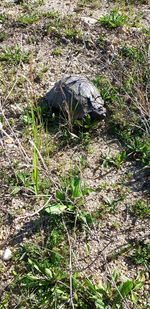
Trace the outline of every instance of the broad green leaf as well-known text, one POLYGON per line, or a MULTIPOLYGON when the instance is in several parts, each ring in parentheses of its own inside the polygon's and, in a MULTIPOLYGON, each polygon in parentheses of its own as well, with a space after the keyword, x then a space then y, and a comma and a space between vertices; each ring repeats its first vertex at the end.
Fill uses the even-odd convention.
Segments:
POLYGON ((122 294, 123 297, 128 295, 131 291, 133 286, 133 280, 127 280, 127 281, 123 283, 119 289, 121 294, 122 294))
POLYGON ((45 211, 50 214, 57 214, 58 215, 64 212, 66 208, 66 206, 62 204, 55 204, 53 205, 52 205, 46 208, 45 211))
POLYGON ((50 278, 54 277, 53 276, 52 272, 49 268, 45 268, 45 274, 50 278))
POLYGON ((136 290, 140 289, 143 285, 143 283, 142 282, 138 282, 134 287, 134 290, 136 290))
POLYGON ((22 172, 18 172, 17 175, 18 179, 24 184, 25 184, 25 181, 26 177, 24 173, 22 172))
POLYGON ((34 261, 29 258, 28 259, 28 263, 33 266, 36 270, 40 271, 40 270, 38 266, 34 261))
POLYGON ((64 201, 64 193, 62 191, 58 190, 56 192, 56 198, 60 200, 60 201, 64 201))
POLYGON ((17 193, 21 191, 21 187, 18 186, 14 187, 14 188, 11 193, 12 195, 16 195, 17 193))
POLYGON ((127 296, 131 291, 133 287, 133 280, 127 280, 127 281, 121 284, 119 288, 119 293, 117 290, 116 295, 114 299, 113 304, 116 304, 120 302, 121 298, 127 296))
POLYGON ((135 304, 137 302, 138 298, 136 294, 132 291, 131 292, 131 301, 135 304))

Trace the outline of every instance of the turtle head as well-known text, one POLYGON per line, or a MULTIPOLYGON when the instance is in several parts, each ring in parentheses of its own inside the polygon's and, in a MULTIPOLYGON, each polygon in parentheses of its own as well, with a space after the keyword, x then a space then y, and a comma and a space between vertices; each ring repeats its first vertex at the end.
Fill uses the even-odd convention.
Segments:
POLYGON ((104 106, 104 102, 102 98, 101 97, 97 97, 95 101, 92 102, 91 111, 90 113, 93 118, 102 119, 104 119, 106 116, 106 108, 104 106))
POLYGON ((105 119, 106 115, 106 110, 102 105, 101 108, 97 109, 93 109, 90 113, 90 114, 92 118, 101 119, 105 119))
POLYGON ((92 118, 103 119, 106 117, 106 108, 104 106, 104 102, 100 95, 96 97, 93 96, 91 100, 91 98, 88 98, 88 103, 90 108, 89 108, 90 110, 90 114, 92 118))

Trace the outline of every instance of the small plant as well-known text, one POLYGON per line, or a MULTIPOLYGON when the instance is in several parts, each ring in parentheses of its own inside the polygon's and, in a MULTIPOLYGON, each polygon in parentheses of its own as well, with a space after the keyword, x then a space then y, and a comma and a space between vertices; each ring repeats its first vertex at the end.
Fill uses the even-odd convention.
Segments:
MULTIPOLYGON (((110 127, 110 133, 116 135, 121 141, 125 151, 128 156, 132 157, 144 165, 149 166, 150 164, 150 154, 149 133, 149 129, 145 129, 143 125, 147 120, 143 121, 143 116, 139 114, 139 111, 137 107, 137 103, 140 96, 136 97, 136 93, 134 88, 135 78, 131 72, 132 83, 130 83, 130 89, 125 87, 126 81, 121 84, 120 83, 118 88, 108 79, 107 79, 102 76, 96 78, 94 82, 95 84, 100 90, 101 95, 104 100, 107 107, 107 111, 108 119, 107 117, 108 131, 110 127), (121 93, 127 93, 127 90, 130 94, 131 103, 130 105, 130 109, 128 108, 128 104, 121 95, 121 93)), ((143 84, 145 81, 147 82, 149 74, 147 74, 145 69, 144 73, 140 73, 140 81, 142 78, 142 74, 144 74, 144 79, 143 84)), ((122 158, 117 157, 117 160, 122 158)))
POLYGON ((23 188, 28 188, 32 193, 33 188, 33 184, 32 184, 30 175, 27 172, 23 171, 17 171, 15 175, 15 179, 11 178, 11 185, 12 189, 11 194, 14 195, 18 194, 23 188))
POLYGON ((83 9, 86 5, 87 6, 94 9, 95 7, 96 9, 99 5, 98 1, 96 0, 79 0, 77 4, 78 6, 82 8, 83 6, 83 9))
POLYGON ((74 121, 74 125, 83 130, 85 129, 86 130, 90 130, 96 128, 96 127, 98 123, 97 121, 92 119, 90 114, 87 114, 82 120, 78 119, 74 121))
POLYGON ((15 47, 9 48, 4 49, 0 51, 0 61, 5 61, 10 63, 17 64, 21 62, 26 63, 30 62, 29 61, 30 56, 30 52, 27 52, 23 53, 20 48, 21 47, 16 46, 15 47))
POLYGON ((61 56, 62 55, 62 51, 61 48, 57 47, 58 48, 55 48, 52 52, 53 55, 57 56, 61 56))
POLYGON ((84 209, 84 196, 88 194, 89 190, 86 186, 82 186, 80 176, 77 175, 73 173, 68 177, 64 177, 66 178, 62 179, 62 183, 60 189, 55 192, 55 198, 54 202, 47 206, 45 210, 46 210, 46 212, 52 215, 59 215, 64 214, 70 224, 82 223, 84 224, 91 223, 92 219, 90 214, 86 211, 84 209))
POLYGON ((3 31, 0 33, 0 42, 2 42, 8 39, 9 35, 9 34, 3 31))
POLYGON ((150 214, 150 206, 148 202, 147 200, 147 202, 142 200, 138 200, 140 201, 136 201, 134 205, 130 208, 130 212, 133 216, 138 217, 142 219, 143 219, 149 216, 150 214))
POLYGON ((140 278, 134 279, 130 279, 126 278, 122 283, 119 273, 115 270, 111 275, 111 279, 106 281, 105 285, 100 281, 97 283, 93 283, 92 275, 83 280, 78 273, 72 273, 71 279, 67 270, 68 261, 69 263, 67 249, 64 257, 61 251, 61 245, 58 250, 56 248, 61 242, 63 238, 63 230, 61 231, 61 235, 55 227, 47 244, 47 248, 40 248, 39 246, 29 243, 19 248, 16 258, 16 269, 13 273, 14 277, 14 281, 10 289, 16 293, 15 298, 12 299, 12 295, 7 292, 2 300, 2 304, 7 303, 11 308, 11 304, 17 301, 17 305, 21 308, 25 304, 27 309, 31 307, 31 299, 32 301, 32 308, 44 308, 46 309, 54 307, 68 309, 73 304, 74 308, 84 308, 88 309, 93 308, 105 309, 107 305, 111 308, 123 308, 124 302, 129 301, 133 304, 136 304, 138 297, 138 291, 143 285, 140 278), (72 282, 72 293, 70 297, 70 282, 72 282), (51 246, 49 247, 49 241, 51 241, 51 246))
POLYGON ((73 40, 73 41, 77 40, 81 40, 82 36, 82 33, 80 29, 78 27, 77 29, 77 24, 75 20, 73 20, 72 15, 61 17, 57 12, 51 13, 51 12, 46 14, 46 20, 45 27, 47 34, 57 38, 57 41, 64 37, 67 39, 73 40))
POLYGON ((146 270, 150 270, 149 266, 150 260, 150 241, 145 244, 140 244, 136 245, 132 251, 132 252, 129 257, 129 258, 133 263, 137 265, 141 265, 145 266, 146 270))
POLYGON ((43 16, 47 18, 52 18, 53 19, 61 17, 60 16, 59 12, 57 11, 47 11, 43 13, 43 16))
POLYGON ((126 45, 122 47, 120 52, 122 56, 127 57, 133 60, 139 61, 143 63, 145 58, 144 55, 143 51, 138 49, 134 47, 130 47, 126 45))
POLYGON ((39 17, 37 14, 32 14, 34 15, 23 15, 18 18, 17 21, 20 25, 25 26, 30 25, 38 21, 39 17))
POLYGON ((108 154, 108 156, 106 156, 103 160, 103 165, 104 167, 108 167, 113 166, 117 168, 120 168, 121 165, 124 160, 125 160, 126 156, 126 151, 121 151, 123 152, 119 152, 117 153, 115 158, 114 158, 108 154))
POLYGON ((3 24, 6 20, 6 16, 4 14, 0 14, 0 24, 3 24))
POLYGON ((31 125, 32 123, 32 117, 31 110, 28 109, 24 109, 24 110, 20 117, 21 123, 25 126, 31 125))
POLYGON ((109 15, 106 15, 100 18, 98 22, 99 23, 103 25, 104 27, 112 29, 123 26, 127 21, 127 16, 124 15, 119 13, 118 10, 114 9, 116 10, 112 10, 109 15))
POLYGON ((72 40, 80 39, 82 36, 82 34, 80 30, 79 29, 71 28, 66 28, 64 31, 64 36, 69 39, 74 39, 72 40))

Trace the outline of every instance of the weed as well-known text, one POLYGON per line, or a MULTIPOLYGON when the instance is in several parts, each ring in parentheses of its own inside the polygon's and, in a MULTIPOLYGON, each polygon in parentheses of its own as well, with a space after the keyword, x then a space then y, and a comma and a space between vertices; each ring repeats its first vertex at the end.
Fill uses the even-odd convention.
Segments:
POLYGON ((0 42, 2 42, 8 39, 9 35, 9 34, 3 31, 0 33, 0 42))
POLYGON ((45 24, 45 28, 48 35, 54 36, 57 40, 63 38, 69 39, 74 41, 77 40, 81 40, 82 36, 82 33, 80 29, 78 27, 77 29, 77 24, 73 19, 71 15, 70 16, 66 16, 62 18, 57 12, 54 12, 53 14, 50 12, 47 18, 47 20, 45 24))
POLYGON ((51 249, 46 248, 42 249, 38 246, 30 244, 20 247, 16 259, 16 269, 14 272, 14 281, 11 290, 17 294, 17 299, 12 299, 11 294, 7 292, 1 303, 10 305, 15 302, 20 307, 26 305, 26 308, 46 308, 44 309, 63 306, 64 309, 70 307, 70 302, 72 301, 74 306, 78 308, 87 308, 85 309, 96 308, 105 309, 108 305, 112 308, 123 308, 122 306, 125 301, 130 300, 131 303, 135 304, 138 299, 138 291, 143 285, 139 278, 135 279, 127 279, 123 282, 120 281, 120 277, 118 272, 114 271, 111 276, 111 280, 107 280, 104 286, 101 282, 94 284, 91 276, 83 280, 78 273, 72 273, 72 284, 73 292, 72 299, 70 299, 70 291, 69 276, 66 267, 68 263, 68 256, 61 255, 61 248, 58 252, 53 246, 60 245, 61 237, 55 228, 55 232, 51 234, 51 238, 52 244, 51 249))
POLYGON ((78 29, 71 28, 67 28, 64 30, 64 34, 66 38, 75 40, 76 39, 80 39, 82 36, 82 34, 80 30, 78 29))
POLYGON ((62 55, 62 51, 61 48, 57 47, 58 48, 55 48, 52 52, 53 55, 57 56, 61 56, 62 55))
POLYGON ((89 150, 90 143, 91 141, 91 137, 90 132, 85 132, 81 130, 80 135, 79 133, 80 142, 82 143, 82 147, 86 149, 84 150, 89 150))
POLYGON ((3 24, 6 20, 6 16, 4 14, 0 14, 0 24, 3 24))
POLYGON ((123 201, 125 197, 123 194, 122 196, 121 196, 116 199, 112 200, 108 198, 107 199, 107 200, 103 202, 103 203, 99 205, 99 209, 92 214, 94 218, 97 218, 104 219, 108 213, 115 214, 116 214, 119 202, 123 201))
POLYGON ((57 19, 55 18, 60 18, 60 15, 58 11, 46 11, 48 12, 44 12, 43 15, 44 17, 48 18, 57 19))
POLYGON ((81 128, 84 132, 84 128, 85 130, 89 130, 89 131, 97 127, 98 122, 96 120, 94 121, 91 116, 90 114, 87 114, 84 118, 80 120, 81 119, 78 119, 74 121, 74 125, 78 127, 79 128, 81 128))
POLYGON ((128 0, 128 2, 127 0, 128 4, 138 4, 136 5, 144 4, 148 4, 148 0, 128 0))
POLYGON ((88 212, 84 210, 84 196, 88 194, 89 190, 89 188, 84 185, 84 186, 81 185, 81 181, 80 176, 75 173, 71 171, 71 174, 67 177, 63 178, 61 184, 60 189, 55 192, 55 198, 54 202, 46 207, 45 211, 51 215, 57 215, 64 214, 67 221, 70 225, 74 224, 76 225, 77 224, 81 225, 88 224, 92 222, 92 218, 88 212))
POLYGON ((84 8, 86 6, 90 7, 92 9, 99 7, 99 4, 97 0, 79 0, 77 4, 78 6, 82 8, 83 7, 84 8))
POLYGON ((32 184, 30 175, 28 173, 24 171, 18 171, 17 173, 16 171, 15 178, 11 177, 11 194, 15 196, 17 194, 24 188, 27 188, 32 191, 33 189, 33 184, 32 184))
POLYGON ((134 47, 130 47, 126 45, 122 47, 120 52, 122 56, 127 57, 133 60, 139 61, 143 63, 144 63, 144 59, 145 59, 143 51, 138 49, 134 47))
POLYGON ((38 21, 39 17, 37 14, 33 14, 31 15, 23 15, 18 18, 17 21, 20 25, 25 26, 32 25, 34 23, 38 21))
POLYGON ((0 61, 5 61, 10 63, 17 64, 21 62, 26 63, 30 62, 29 61, 30 56, 30 52, 25 52, 23 53, 20 48, 21 47, 16 46, 11 48, 6 48, 2 50, 1 49, 0 56, 0 61))
POLYGON ((150 241, 145 244, 137 244, 134 248, 131 253, 128 257, 134 264, 139 265, 143 265, 146 269, 147 270, 149 271, 150 254, 150 241))
POLYGON ((132 216, 141 218, 142 219, 143 219, 149 216, 150 214, 150 206, 148 202, 147 200, 147 202, 142 200, 139 200, 135 202, 130 209, 130 212, 132 216))
POLYGON ((27 126, 31 125, 32 123, 32 117, 31 110, 27 108, 28 109, 24 109, 24 110, 20 117, 20 120, 24 127, 27 126))
POLYGON ((39 190, 40 193, 43 194, 47 195, 48 192, 51 184, 49 179, 42 179, 42 176, 39 180, 38 176, 37 163, 37 158, 34 157, 35 155, 33 152, 33 168, 31 172, 22 170, 23 171, 16 171, 15 175, 12 175, 8 180, 10 184, 11 191, 11 195, 15 196, 22 191, 26 190, 27 191, 32 193, 33 194, 37 194, 38 190, 39 190))
MULTIPOLYGON (((103 77, 99 77, 95 80, 95 84, 100 90, 101 95, 103 98, 107 107, 107 111, 108 119, 107 117, 108 130, 110 127, 110 132, 116 134, 125 147, 126 154, 132 156, 143 164, 149 166, 150 162, 150 156, 149 131, 149 124, 147 123, 146 116, 140 116, 137 104, 137 100, 142 100, 141 103, 148 108, 141 93, 136 89, 134 85, 135 81, 135 77, 131 73, 132 82, 130 85, 130 90, 126 88, 126 82, 123 81, 118 88, 109 80, 103 77), (127 101, 123 99, 125 97, 121 94, 129 92, 131 101, 129 109, 127 101), (148 126, 146 128, 143 126, 148 126)), ((121 156, 119 155, 116 159, 116 163, 120 165, 121 156)), ((148 74, 142 78, 146 79, 146 84, 148 79, 148 74)), ((145 75, 146 70, 141 73, 145 75)), ((146 108, 145 111, 146 114, 146 108)))
POLYGON ((119 152, 117 153, 115 158, 114 158, 108 154, 108 156, 107 156, 103 159, 103 163, 102 163, 104 167, 108 167, 113 166, 117 168, 119 168, 124 160, 125 160, 126 156, 126 151, 121 151, 123 152, 119 152))
POLYGON ((105 27, 108 28, 112 29, 123 26, 127 21, 127 16, 124 15, 119 13, 118 10, 114 9, 116 10, 112 10, 109 15, 106 15, 102 17, 98 20, 98 24, 99 23, 105 27))

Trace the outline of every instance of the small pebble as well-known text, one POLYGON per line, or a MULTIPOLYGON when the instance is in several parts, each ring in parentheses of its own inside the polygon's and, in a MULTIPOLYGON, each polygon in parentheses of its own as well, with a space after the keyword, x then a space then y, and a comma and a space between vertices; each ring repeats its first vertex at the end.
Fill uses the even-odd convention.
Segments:
POLYGON ((9 261, 11 259, 12 255, 12 251, 8 248, 6 248, 3 254, 2 259, 5 261, 9 261))
POLYGON ((150 284, 146 284, 144 287, 145 291, 149 291, 150 286, 148 285, 150 284))

